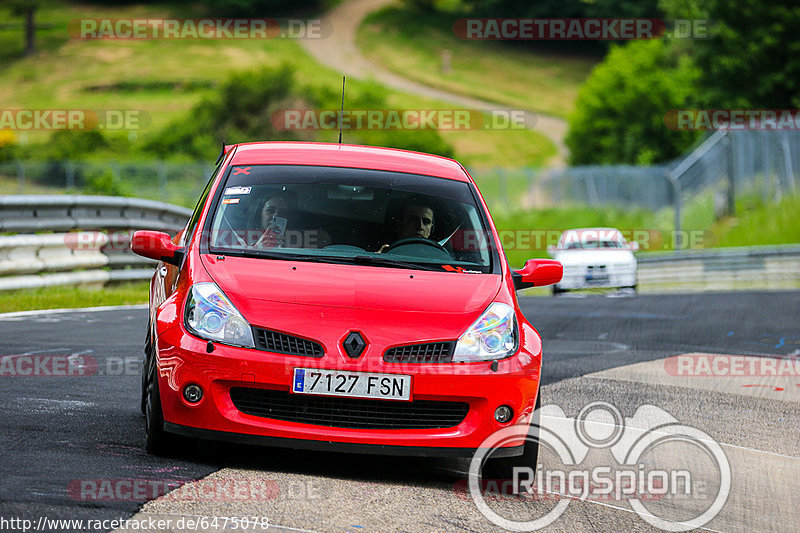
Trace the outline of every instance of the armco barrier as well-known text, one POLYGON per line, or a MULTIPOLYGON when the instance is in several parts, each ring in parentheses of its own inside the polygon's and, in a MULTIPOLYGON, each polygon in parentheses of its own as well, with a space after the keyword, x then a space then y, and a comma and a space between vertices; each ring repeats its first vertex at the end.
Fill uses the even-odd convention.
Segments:
POLYGON ((17 196, 0 196, 0 232, 7 235, 0 235, 0 290, 6 290, 68 284, 103 284, 110 281, 138 280, 151 278, 155 262, 132 254, 127 248, 129 235, 123 230, 148 229, 175 233, 183 227, 191 214, 191 210, 160 202, 131 198, 95 196, 39 195, 21 195, 17 196), (69 231, 91 231, 90 238, 82 239, 69 231), (114 232, 111 243, 107 232, 114 232))
POLYGON ((641 254, 638 258, 638 277, 640 290, 647 292, 748 290, 753 289, 793 289, 800 288, 800 245, 784 245, 710 249, 677 253, 672 252, 641 254))

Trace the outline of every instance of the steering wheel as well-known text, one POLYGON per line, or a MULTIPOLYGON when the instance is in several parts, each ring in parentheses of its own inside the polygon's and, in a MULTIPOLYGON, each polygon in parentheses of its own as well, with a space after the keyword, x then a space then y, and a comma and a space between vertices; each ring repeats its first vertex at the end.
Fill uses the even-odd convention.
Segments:
POLYGON ((398 247, 414 244, 421 244, 430 246, 445 253, 450 257, 449 252, 440 244, 436 241, 420 237, 411 237, 398 240, 393 243, 384 252, 385 254, 398 247))

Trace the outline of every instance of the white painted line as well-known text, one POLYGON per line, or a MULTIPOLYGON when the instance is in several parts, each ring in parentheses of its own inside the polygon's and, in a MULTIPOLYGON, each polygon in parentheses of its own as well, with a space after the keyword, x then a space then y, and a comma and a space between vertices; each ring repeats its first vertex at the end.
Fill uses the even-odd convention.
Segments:
POLYGON ((24 311, 5 313, 0 313, 0 320, 8 318, 15 318, 29 316, 35 316, 47 314, 82 312, 92 312, 116 310, 141 309, 146 309, 150 306, 147 304, 136 304, 132 305, 104 306, 77 308, 45 309, 24 311))
MULTIPOLYGON (((736 449, 764 454, 784 458, 800 460, 800 457, 788 455, 762 450, 755 449, 743 446, 735 445, 722 442, 718 442, 719 445, 736 449)), ((622 426, 597 420, 590 421, 591 425, 605 426, 624 429, 627 428, 658 434, 668 435, 668 433, 661 431, 657 428, 647 430, 633 426, 622 426)), ((547 415, 541 415, 542 420, 548 418, 554 420, 561 420, 571 422, 575 419, 566 416, 565 418, 547 415)), ((702 439, 696 439, 702 442, 717 442, 717 441, 702 439)), ((583 377, 592 377, 590 374, 583 377)))
MULTIPOLYGON (((568 498, 573 500, 591 504, 598 505, 640 516, 636 511, 620 506, 594 500, 584 499, 577 497, 552 491, 544 490, 541 492, 557 495, 561 497, 568 498)), ((708 531, 714 533, 725 533, 722 531, 705 527, 700 527, 693 530, 699 530, 708 531)), ((673 523, 680 524, 685 524, 685 522, 671 520, 667 520, 673 523)), ((647 512, 647 516, 661 518, 651 514, 647 512)))

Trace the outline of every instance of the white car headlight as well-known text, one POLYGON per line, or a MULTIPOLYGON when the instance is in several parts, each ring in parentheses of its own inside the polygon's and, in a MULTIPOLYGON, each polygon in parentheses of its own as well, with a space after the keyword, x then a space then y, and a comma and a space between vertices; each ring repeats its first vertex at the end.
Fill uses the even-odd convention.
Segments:
POLYGON ((205 282, 193 285, 189 295, 185 311, 185 323, 192 332, 203 339, 211 340, 233 345, 254 348, 254 342, 251 327, 220 289, 214 283, 205 282))
POLYGON ((487 361, 504 358, 512 354, 517 350, 518 338, 515 310, 507 304, 496 302, 491 304, 473 325, 459 338, 454 353, 453 362, 470 362, 487 361))

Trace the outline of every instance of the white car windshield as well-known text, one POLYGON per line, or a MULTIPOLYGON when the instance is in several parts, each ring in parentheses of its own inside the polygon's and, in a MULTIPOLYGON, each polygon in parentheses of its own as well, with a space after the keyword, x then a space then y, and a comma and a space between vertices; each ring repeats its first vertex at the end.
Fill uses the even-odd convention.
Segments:
POLYGON ((622 243, 618 241, 604 240, 603 241, 597 240, 589 240, 591 241, 579 242, 572 242, 566 245, 566 250, 577 249, 620 249, 624 247, 622 243))

